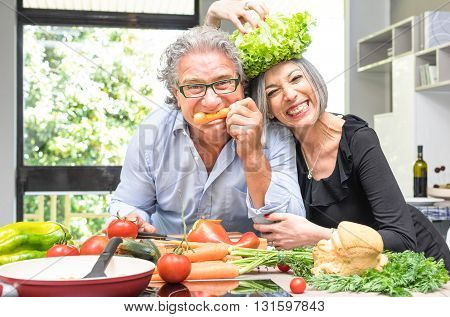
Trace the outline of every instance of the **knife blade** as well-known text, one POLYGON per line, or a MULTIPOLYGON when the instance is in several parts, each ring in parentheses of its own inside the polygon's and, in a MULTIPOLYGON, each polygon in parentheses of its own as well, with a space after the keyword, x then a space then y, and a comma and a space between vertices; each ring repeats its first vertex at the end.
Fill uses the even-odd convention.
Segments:
POLYGON ((155 233, 139 232, 137 236, 137 239, 145 239, 164 240, 173 240, 182 241, 183 239, 177 236, 173 236, 169 235, 155 233))

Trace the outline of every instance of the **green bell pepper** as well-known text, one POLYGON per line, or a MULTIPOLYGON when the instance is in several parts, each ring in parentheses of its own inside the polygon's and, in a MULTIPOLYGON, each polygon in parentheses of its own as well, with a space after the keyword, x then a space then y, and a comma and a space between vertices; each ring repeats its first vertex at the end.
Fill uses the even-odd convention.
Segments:
POLYGON ((7 225, 0 228, 0 255, 6 255, 15 254, 20 251, 46 251, 56 244, 72 239, 66 228, 60 224, 52 222, 18 222, 16 223, 7 225))
POLYGON ((41 258, 46 256, 46 251, 25 250, 23 250, 18 252, 10 254, 2 255, 0 255, 0 265, 20 261, 37 258, 41 258))

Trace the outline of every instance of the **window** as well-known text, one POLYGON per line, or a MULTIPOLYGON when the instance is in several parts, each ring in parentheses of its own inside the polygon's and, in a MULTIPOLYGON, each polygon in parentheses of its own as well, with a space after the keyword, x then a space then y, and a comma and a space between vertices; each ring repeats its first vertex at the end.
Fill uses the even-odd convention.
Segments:
POLYGON ((103 166, 118 165, 122 163, 128 142, 138 123, 143 120, 157 101, 154 92, 161 85, 155 77, 161 51, 180 34, 179 30, 130 29, 118 28, 47 26, 25 25, 23 31, 23 43, 24 147, 24 166, 79 166, 98 165, 103 166))
POLYGON ((109 195, 117 186, 124 154, 130 138, 137 126, 151 110, 162 102, 164 92, 156 77, 156 71, 162 50, 183 30, 198 24, 198 1, 169 1, 172 6, 164 6, 161 1, 52 1, 28 0, 18 4, 18 141, 17 219, 30 221, 39 220, 53 220, 67 224, 76 238, 96 233, 104 222, 109 195))

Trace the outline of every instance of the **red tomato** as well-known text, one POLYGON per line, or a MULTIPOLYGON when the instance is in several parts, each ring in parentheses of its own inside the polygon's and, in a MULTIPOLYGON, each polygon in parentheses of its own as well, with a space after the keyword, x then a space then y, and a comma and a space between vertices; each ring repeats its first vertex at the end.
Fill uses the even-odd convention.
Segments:
POLYGON ((300 277, 296 277, 298 278, 293 278, 290 283, 290 288, 293 294, 302 294, 305 290, 307 285, 304 279, 300 277))
POLYGON ((191 297, 191 293, 187 287, 185 285, 181 284, 168 284, 166 283, 159 289, 157 293, 157 297, 191 297))
POLYGON ((283 272, 288 272, 290 269, 291 268, 287 265, 278 264, 277 266, 280 271, 283 272))
POLYGON ((50 257, 69 256, 77 256, 80 254, 78 249, 74 246, 57 244, 52 247, 47 251, 46 256, 46 257, 50 257))
POLYGON ((111 221, 108 226, 106 231, 108 236, 108 238, 116 237, 129 238, 136 239, 136 238, 138 234, 138 225, 135 223, 131 221, 124 219, 114 219, 116 220, 111 221))
POLYGON ((165 254, 157 261, 157 267, 158 273, 162 279, 168 283, 179 283, 183 281, 187 278, 191 271, 191 263, 189 259, 184 255, 170 254, 165 254))
POLYGON ((108 237, 104 236, 93 236, 84 242, 80 249, 80 255, 98 255, 102 253, 108 242, 109 241, 108 237))

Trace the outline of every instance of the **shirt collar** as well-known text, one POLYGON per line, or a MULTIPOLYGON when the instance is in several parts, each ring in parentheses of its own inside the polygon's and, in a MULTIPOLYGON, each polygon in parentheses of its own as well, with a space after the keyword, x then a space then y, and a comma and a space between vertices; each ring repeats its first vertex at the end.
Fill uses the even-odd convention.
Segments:
POLYGON ((183 114, 181 110, 177 110, 177 112, 174 125, 173 126, 172 132, 175 134, 178 131, 183 131, 187 132, 187 124, 184 118, 183 114))

